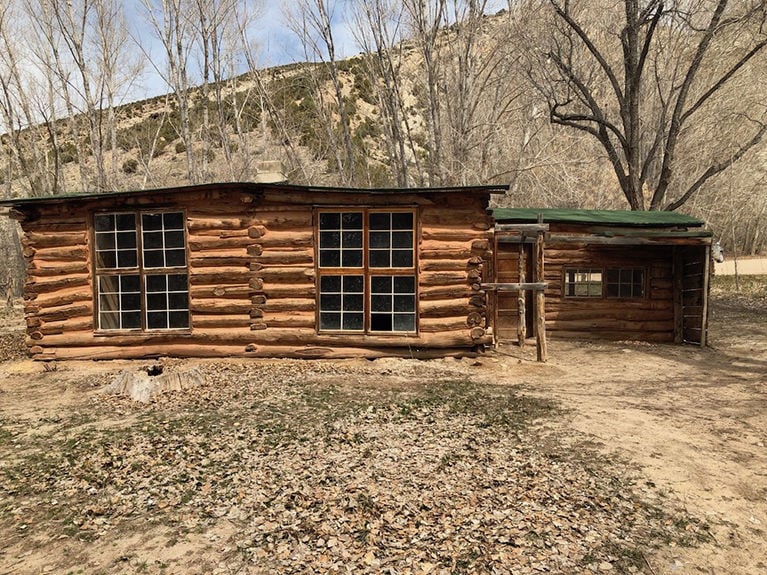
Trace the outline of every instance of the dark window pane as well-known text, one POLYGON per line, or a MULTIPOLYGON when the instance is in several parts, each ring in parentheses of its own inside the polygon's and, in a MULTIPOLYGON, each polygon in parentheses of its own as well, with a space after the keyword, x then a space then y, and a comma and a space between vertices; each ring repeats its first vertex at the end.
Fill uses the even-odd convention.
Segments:
POLYGON ((343 229, 356 229, 361 230, 363 227, 363 214, 356 212, 346 212, 342 214, 342 225, 343 229))
POLYGON ((117 235, 117 247, 120 249, 135 249, 137 246, 136 233, 132 231, 127 232, 119 232, 117 235))
POLYGON ((406 268, 413 267, 413 254, 412 250, 392 250, 392 260, 391 267, 396 268, 406 268))
POLYGON ((392 214, 392 229, 397 230, 413 230, 413 213, 409 212, 396 212, 392 214))
POLYGON ((189 299, 187 293, 170 293, 168 296, 168 308, 172 310, 187 310, 189 307, 189 299))
POLYGON ((340 213, 319 213, 319 223, 320 229, 330 229, 335 230, 340 229, 341 217, 340 213))
POLYGON ((136 222, 134 214, 116 214, 116 230, 136 230, 136 222))
POLYGON ((394 295, 394 312, 411 312, 415 311, 415 297, 411 295, 394 295))
POLYGON ((619 284, 615 283, 608 283, 606 286, 606 297, 620 297, 619 284))
POLYGON ((149 292, 165 292, 167 288, 166 287, 166 275, 153 275, 151 276, 147 276, 146 283, 146 290, 149 292))
POLYGON ((96 233, 96 250, 107 250, 114 249, 116 246, 115 237, 114 233, 96 233))
POLYGON ((170 212, 163 214, 163 217, 165 229, 170 229, 179 230, 185 228, 184 222, 183 213, 179 212, 170 212))
POLYGON ((371 295, 371 310, 374 312, 385 312, 392 311, 392 296, 388 295, 371 295))
POLYGON ((128 268, 137 267, 138 264, 137 259, 137 253, 132 250, 128 251, 118 251, 117 267, 122 268, 128 268))
POLYGON ((404 331, 411 332, 415 331, 415 314, 394 314, 394 331, 404 331))
POLYGON ((185 248, 184 235, 184 231, 171 231, 165 233, 165 248, 185 248))
POLYGON ((103 312, 99 314, 100 329, 120 329, 120 316, 119 312, 107 311, 109 312, 103 312))
POLYGON ((144 251, 144 266, 148 268, 158 268, 165 267, 165 263, 162 250, 155 250, 151 251, 144 251))
POLYGON ((147 313, 147 325, 148 329, 160 329, 167 328, 167 315, 165 311, 161 312, 151 312, 147 313))
POLYGON ((185 266, 186 262, 186 253, 185 249, 175 249, 173 250, 166 250, 165 255, 166 262, 165 265, 167 267, 181 267, 185 266))
POLYGON ((343 315, 342 325, 342 329, 347 330, 353 330, 357 331, 362 330, 364 326, 363 315, 362 313, 347 313, 343 315))
POLYGON ((369 256, 369 263, 371 267, 380 268, 387 268, 391 267, 390 256, 390 252, 387 250, 371 250, 369 256))
POLYGON ((121 309, 125 311, 134 310, 141 310, 140 299, 140 294, 134 293, 129 293, 127 294, 122 294, 120 297, 120 303, 121 309))
POLYGON ((185 328, 189 327, 189 315, 187 311, 173 311, 169 313, 169 327, 176 329, 185 328))
POLYGON ((119 276, 101 276, 99 279, 99 293, 116 293, 119 289, 119 276))
POLYGON ((363 294, 345 294, 343 297, 343 311, 363 311, 363 294))
POLYGON ((187 285, 187 274, 169 274, 167 279, 168 285, 168 291, 182 291, 186 292, 188 288, 187 285))
POLYGON ((103 294, 99 296, 99 308, 101 312, 115 311, 119 310, 118 302, 119 300, 117 294, 109 294, 105 295, 103 294))
POLYGON ((333 292, 341 292, 341 276, 322 276, 320 280, 320 290, 322 293, 333 292))
POLYGON ((159 249, 163 248, 163 232, 160 231, 156 232, 150 232, 144 231, 143 236, 143 246, 145 250, 152 249, 159 249))
POLYGON ((371 279, 371 292, 375 294, 376 293, 383 293, 388 294, 392 293, 392 276, 373 276, 371 279))
POLYGON ((328 330, 341 330, 341 313, 320 313, 320 328, 328 330))
POLYGON ((370 229, 375 230, 389 230, 391 226, 391 213, 371 213, 369 216, 369 221, 370 229))
POLYGON ((340 252, 337 250, 320 250, 320 267, 340 267, 341 261, 340 252))
POLYGON ((394 276, 394 293, 415 293, 415 277, 411 276, 394 276))
POLYGON ((342 234, 342 243, 344 248, 362 248, 362 231, 344 231, 342 234))
POLYGON ((413 236, 412 232, 392 232, 392 247, 397 248, 412 248, 413 244, 413 236))
POLYGON ((142 214, 142 227, 144 231, 158 230, 162 230, 163 218, 163 214, 142 214))
POLYGON ((96 231, 110 231, 115 229, 115 216, 111 214, 102 214, 94 216, 94 226, 96 231))
POLYGON ((363 261, 362 250, 344 250, 343 253, 342 267, 362 267, 363 261))
POLYGON ((123 292, 140 292, 140 279, 138 275, 122 275, 120 280, 120 284, 123 292))
POLYGON ((384 232, 370 232, 369 238, 370 244, 370 248, 390 248, 390 233, 387 231, 384 232))
POLYGON ((392 331, 392 314, 377 314, 373 313, 375 314, 371 314, 371 331, 392 331))
POLYGON ((330 248, 339 248, 341 244, 341 237, 340 232, 320 232, 320 247, 325 249, 330 248))
POLYGON ((364 281, 363 276, 343 276, 343 291, 346 293, 362 293, 364 290, 364 281))
POLYGON ((168 306, 167 305, 167 295, 164 293, 149 293, 146 295, 147 307, 148 310, 166 310, 168 306))
POLYGON ((131 311, 126 313, 122 313, 122 325, 123 329, 137 329, 141 328, 141 311, 131 311))
POLYGON ((117 258, 115 252, 98 252, 96 255, 96 263, 98 268, 113 268, 117 267, 117 258))
POLYGON ((331 295, 329 294, 320 294, 320 311, 341 311, 341 294, 335 294, 331 295))

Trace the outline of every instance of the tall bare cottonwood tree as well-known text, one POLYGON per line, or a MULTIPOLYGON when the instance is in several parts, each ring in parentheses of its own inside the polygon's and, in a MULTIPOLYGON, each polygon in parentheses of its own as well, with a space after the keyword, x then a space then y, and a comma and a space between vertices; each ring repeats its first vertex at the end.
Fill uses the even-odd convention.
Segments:
POLYGON ((538 61, 531 65, 531 77, 548 101, 551 121, 586 133, 596 138, 605 150, 630 209, 678 209, 704 186, 759 144, 767 130, 766 108, 733 110, 738 103, 717 98, 741 71, 764 53, 767 45, 766 0, 624 0, 597 3, 580 0, 548 0, 543 29, 552 30, 538 61), (708 149, 715 151, 697 171, 686 172, 681 169, 686 160, 680 153, 687 139, 701 136, 695 132, 696 123, 711 113, 738 123, 739 144, 717 153, 717 142, 707 141, 708 149))

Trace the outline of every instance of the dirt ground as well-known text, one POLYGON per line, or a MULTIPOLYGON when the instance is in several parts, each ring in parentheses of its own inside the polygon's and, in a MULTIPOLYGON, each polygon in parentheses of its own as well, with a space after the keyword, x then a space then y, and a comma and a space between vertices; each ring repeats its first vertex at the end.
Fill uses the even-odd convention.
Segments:
MULTIPOLYGON (((413 363, 399 360, 335 362, 331 372, 351 386, 378 378, 384 388, 406 389, 413 378, 465 374, 473 381, 510 388, 526 396, 556 402, 562 410, 534 419, 535 436, 575 450, 594 449, 612 466, 620 466, 637 474, 639 485, 649 486, 663 496, 669 507, 682 507, 711 533, 692 546, 677 544, 677 537, 642 553, 624 571, 614 557, 600 556, 590 568, 580 561, 578 571, 561 567, 553 572, 642 572, 654 575, 678 574, 757 575, 767 571, 767 299, 717 297, 712 305, 711 348, 646 344, 638 342, 594 343, 550 341, 548 364, 534 362, 534 346, 505 345, 477 361, 413 363)), ((135 529, 114 539, 114 531, 93 543, 84 539, 75 545, 70 533, 53 538, 51 532, 23 519, 33 500, 20 492, 3 511, 14 516, 15 526, 0 528, 9 546, 0 549, 0 573, 58 573, 60 565, 83 565, 66 573, 129 572, 183 573, 208 571, 199 567, 212 557, 227 556, 234 544, 237 521, 231 511, 211 512, 221 519, 203 528, 188 528, 183 538, 170 539, 161 528, 135 529), (62 553, 76 556, 67 563, 54 556, 62 553)), ((21 446, 32 435, 41 440, 63 423, 90 411, 101 387, 131 362, 75 362, 60 365, 57 372, 47 372, 45 365, 14 357, 8 350, 0 360, 0 424, 0 448, 5 444, 3 468, 12 469, 14 445, 21 446)), ((143 409, 119 403, 98 405, 101 427, 134 425, 144 417, 143 409)), ((391 415, 366 427, 354 427, 353 442, 362 442, 391 423, 391 415)), ((291 362, 287 381, 300 377, 305 369, 322 370, 317 364, 291 362)), ((442 573, 426 560, 411 568, 390 572, 442 573)), ((434 451, 441 465, 459 463, 464 455, 434 451)), ((513 572, 509 570, 474 568, 470 562, 454 572, 513 572)), ((251 571, 219 567, 213 573, 280 572, 277 568, 251 571)), ((283 572, 331 572, 318 564, 283 572)), ((95 510, 88 515, 95 524, 108 522, 95 510)), ((310 469, 312 455, 297 451, 310 469)), ((373 561, 368 572, 385 572, 373 561)), ((330 450, 337 452, 351 440, 346 439, 330 450)), ((410 465, 401 455, 394 458, 398 465, 410 465)), ((19 324, 15 321, 4 330, 13 333, 19 324)), ((503 449, 491 440, 487 451, 503 449)), ((1 343, 8 349, 14 342, 8 337, 1 343)), ((174 413, 192 409, 184 403, 174 413)), ((694 523, 684 523, 681 529, 694 529, 694 523)), ((435 445, 449 440, 446 436, 435 439, 435 445)), ((76 447, 76 434, 67 439, 76 447)), ((423 427, 412 432, 423 435, 423 427)))
MULTIPOLYGON (((708 519, 714 540, 694 548, 664 548, 649 559, 656 574, 709 574, 754 575, 767 573, 767 359, 767 299, 715 297, 711 320, 710 348, 656 345, 631 342, 612 344, 556 342, 551 347, 551 361, 545 366, 532 365, 526 355, 522 366, 503 368, 503 379, 533 395, 557 400, 572 413, 566 421, 549 421, 552 431, 561 435, 573 430, 593 438, 604 452, 618 452, 640 467, 641 473, 657 485, 667 488, 693 514, 708 519)), ((498 366, 507 366, 510 359, 521 356, 519 349, 512 346, 501 348, 498 366)))

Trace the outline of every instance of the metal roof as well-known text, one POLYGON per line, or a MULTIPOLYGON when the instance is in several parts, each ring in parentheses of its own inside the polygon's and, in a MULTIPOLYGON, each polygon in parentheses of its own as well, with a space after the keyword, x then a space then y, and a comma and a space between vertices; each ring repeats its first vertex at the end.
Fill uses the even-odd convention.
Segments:
POLYGON ((544 223, 554 222, 629 227, 702 227, 705 223, 698 219, 681 213, 665 211, 594 210, 570 209, 530 208, 497 208, 492 211, 496 222, 503 223, 518 222, 522 223, 537 222, 540 214, 544 223))

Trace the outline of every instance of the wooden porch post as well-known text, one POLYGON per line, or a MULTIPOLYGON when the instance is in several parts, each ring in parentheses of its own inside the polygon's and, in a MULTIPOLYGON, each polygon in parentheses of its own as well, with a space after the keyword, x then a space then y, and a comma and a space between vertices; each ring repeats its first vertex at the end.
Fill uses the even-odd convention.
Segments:
MULTIPOLYGON (((545 294, 543 289, 535 291, 536 304, 534 307, 536 330, 537 358, 540 362, 547 362, 547 349, 545 319, 545 294)), ((544 282, 544 231, 538 230, 536 238, 536 252, 535 281, 539 283, 544 282)))
MULTIPOLYGON (((519 290, 518 295, 518 323, 517 328, 518 344, 521 348, 525 345, 526 333, 526 317, 525 290, 519 290)), ((518 249, 518 283, 526 283, 525 270, 525 246, 524 242, 520 242, 518 249)))

